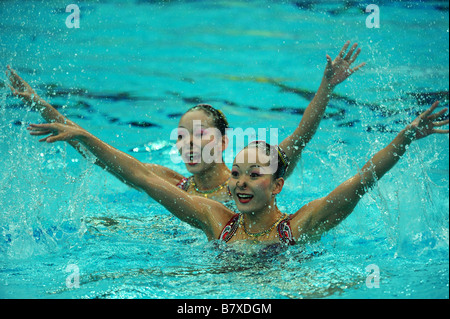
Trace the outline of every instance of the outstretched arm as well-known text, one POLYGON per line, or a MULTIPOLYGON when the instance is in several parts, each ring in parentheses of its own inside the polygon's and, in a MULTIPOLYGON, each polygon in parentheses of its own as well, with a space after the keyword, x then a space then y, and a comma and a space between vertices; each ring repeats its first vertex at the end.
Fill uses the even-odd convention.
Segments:
MULTIPOLYGON (((53 123, 61 123, 73 126, 77 128, 82 129, 80 126, 63 115, 51 105, 39 96, 30 85, 17 74, 17 72, 8 65, 6 73, 11 84, 8 84, 14 96, 19 97, 23 102, 41 115, 46 122, 53 123)), ((85 156, 85 151, 77 141, 71 141, 73 140, 67 142, 76 149, 81 155, 85 156)), ((103 168, 105 168, 101 162, 96 161, 95 163, 103 168)))
POLYGON ((71 121, 65 117, 59 112, 51 105, 44 100, 34 91, 30 85, 17 74, 17 72, 8 65, 6 73, 9 79, 11 84, 8 84, 14 96, 19 97, 26 105, 30 106, 34 110, 38 111, 45 120, 50 123, 54 122, 63 123, 79 127, 77 124, 71 121))
POLYGON ((396 164, 405 152, 407 147, 412 141, 420 139, 432 134, 448 134, 450 130, 435 129, 438 127, 449 124, 449 120, 436 122, 434 121, 448 111, 445 109, 433 114, 439 103, 435 102, 428 110, 423 113, 397 135, 395 139, 386 147, 374 155, 363 167, 360 172, 340 185, 327 196, 312 202, 301 208, 295 215, 293 219, 294 223, 299 234, 304 234, 310 236, 320 236, 320 234, 334 227, 351 213, 364 194, 386 173, 396 164))
POLYGON ((52 123, 48 124, 30 124, 28 129, 31 135, 38 136, 52 134, 39 140, 45 142, 51 143, 59 141, 76 141, 82 144, 107 167, 122 179, 131 185, 145 192, 160 203, 181 220, 203 230, 209 239, 216 238, 217 229, 213 226, 218 224, 216 220, 222 218, 221 222, 227 221, 232 213, 221 204, 212 200, 191 195, 159 177, 138 160, 131 156, 107 144, 83 129, 76 127, 60 123, 52 123))
POLYGON ((331 95, 335 87, 346 79, 352 74, 366 64, 362 63, 352 69, 351 67, 360 53, 361 49, 356 47, 359 45, 355 43, 347 53, 347 50, 351 41, 347 41, 344 45, 339 54, 333 61, 329 55, 326 55, 327 63, 323 78, 319 88, 315 96, 306 109, 299 125, 294 132, 281 143, 280 147, 284 150, 290 161, 289 169, 286 173, 286 178, 290 175, 294 169, 304 148, 311 139, 315 133, 323 116, 331 95))
MULTIPOLYGON (((7 66, 6 74, 9 79, 11 84, 8 84, 14 96, 19 97, 26 105, 30 106, 33 110, 38 111, 45 121, 52 123, 60 123, 68 125, 78 129, 83 130, 80 126, 63 115, 56 109, 37 94, 28 83, 19 76, 16 71, 9 66, 7 66)), ((176 184, 182 177, 181 175, 167 168, 154 164, 144 164, 147 168, 163 178, 176 184)), ((133 188, 135 186, 131 185, 113 170, 109 169, 104 163, 96 159, 95 164, 106 170, 123 182, 133 188)), ((82 156, 86 157, 86 148, 76 140, 68 140, 67 142, 79 152, 82 156)), ((43 134, 50 133, 49 131, 43 134)))

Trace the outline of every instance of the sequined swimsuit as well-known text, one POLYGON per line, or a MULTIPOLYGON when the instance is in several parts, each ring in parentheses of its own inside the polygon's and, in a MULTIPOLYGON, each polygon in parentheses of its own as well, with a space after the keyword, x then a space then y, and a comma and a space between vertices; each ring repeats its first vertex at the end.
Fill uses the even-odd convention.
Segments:
POLYGON ((176 186, 181 189, 185 191, 187 191, 190 185, 190 178, 183 177, 178 183, 176 186))
MULTIPOLYGON (((281 242, 286 245, 294 245, 295 243, 290 225, 290 216, 289 216, 279 222, 277 226, 277 230, 278 236, 281 242)), ((239 222, 242 214, 235 214, 225 226, 222 231, 218 239, 222 241, 228 242, 232 238, 236 232, 239 226, 239 222)))

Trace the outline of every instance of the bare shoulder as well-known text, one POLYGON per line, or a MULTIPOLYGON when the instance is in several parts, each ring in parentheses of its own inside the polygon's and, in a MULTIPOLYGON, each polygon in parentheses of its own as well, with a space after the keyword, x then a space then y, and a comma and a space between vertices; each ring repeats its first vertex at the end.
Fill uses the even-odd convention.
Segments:
POLYGON ((183 175, 178 173, 171 169, 157 164, 149 163, 145 163, 145 166, 152 172, 161 178, 162 178, 171 184, 176 185, 177 185, 184 176, 183 175))
POLYGON ((205 215, 205 228, 203 229, 209 240, 217 239, 226 225, 232 218, 236 213, 232 211, 221 203, 214 200, 201 197, 198 197, 198 202, 201 203, 202 207, 203 214, 205 215))

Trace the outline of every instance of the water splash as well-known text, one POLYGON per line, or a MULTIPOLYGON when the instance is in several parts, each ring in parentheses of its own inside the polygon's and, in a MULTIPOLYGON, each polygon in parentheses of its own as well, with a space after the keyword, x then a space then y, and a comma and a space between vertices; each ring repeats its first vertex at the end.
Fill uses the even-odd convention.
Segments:
MULTIPOLYGON (((0 222, 2 241, 0 246, 2 255, 14 258, 26 258, 38 254, 45 254, 64 247, 70 247, 76 239, 81 237, 85 230, 83 219, 89 200, 92 196, 87 183, 92 175, 92 163, 85 161, 81 163, 70 156, 74 156, 64 144, 49 145, 45 143, 41 144, 27 133, 26 123, 37 122, 36 114, 26 109, 7 109, 3 106, 0 111, 2 115, 0 148, 2 153, 1 170, 0 204, 1 215, 0 222), (15 118, 20 119, 20 125, 10 121, 15 118)), ((3 101, 6 94, 2 92, 3 101)))

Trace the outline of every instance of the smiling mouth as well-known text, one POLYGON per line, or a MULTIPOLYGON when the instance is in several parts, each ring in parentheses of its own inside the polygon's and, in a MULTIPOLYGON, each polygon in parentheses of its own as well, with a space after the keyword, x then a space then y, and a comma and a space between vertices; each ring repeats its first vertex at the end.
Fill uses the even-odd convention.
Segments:
POLYGON ((239 201, 239 202, 244 204, 248 203, 252 200, 254 196, 249 194, 246 194, 238 193, 236 194, 239 201))

